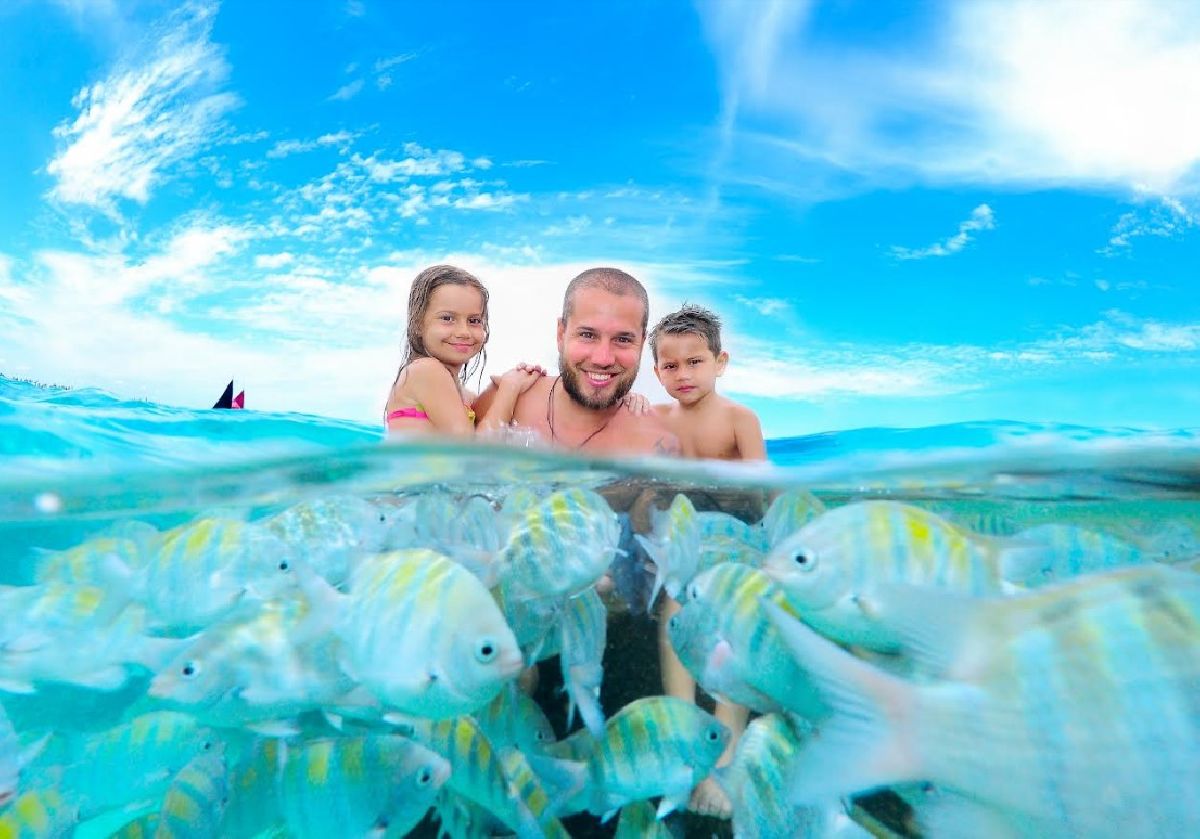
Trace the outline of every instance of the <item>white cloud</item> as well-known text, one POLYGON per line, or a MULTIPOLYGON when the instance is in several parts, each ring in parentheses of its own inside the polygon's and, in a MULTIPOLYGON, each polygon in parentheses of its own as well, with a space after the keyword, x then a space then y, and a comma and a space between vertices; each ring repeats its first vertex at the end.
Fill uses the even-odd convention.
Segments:
POLYGON ((772 182, 755 163, 769 153, 771 166, 800 164, 811 169, 885 182, 924 180, 939 182, 1112 185, 1162 194, 1200 187, 1200 111, 1178 104, 1200 100, 1200 6, 1166 0, 1139 2, 1092 2, 1088 0, 1016 0, 1004 3, 966 2, 947 4, 945 14, 922 15, 923 25, 902 39, 840 40, 832 28, 807 29, 809 4, 777 1, 745 4, 702 3, 700 15, 721 67, 723 98, 721 127, 726 143, 718 154, 717 176, 740 177, 768 187, 772 182))
POLYGON ((80 111, 74 121, 61 123, 54 132, 61 146, 45 169, 56 181, 50 196, 63 203, 88 205, 115 214, 117 198, 146 203, 155 187, 171 175, 171 167, 213 142, 225 114, 239 102, 235 95, 219 91, 229 71, 220 50, 209 41, 215 6, 190 2, 154 32, 148 56, 128 60, 106 79, 80 90, 71 103, 80 111))
POLYGON ((260 254, 256 256, 254 261, 255 267, 261 268, 274 269, 280 268, 292 264, 295 260, 295 256, 291 253, 285 252, 274 254, 260 254))
POLYGON ((390 74, 384 73, 376 77, 376 85, 378 90, 383 91, 387 90, 393 83, 393 79, 390 74))
POLYGON ((338 101, 346 101, 354 97, 363 89, 364 82, 360 79, 349 82, 342 86, 334 93, 328 97, 329 100, 338 101))
POLYGON ((894 257, 903 260, 914 260, 940 256, 947 256, 961 251, 973 238, 971 234, 977 231, 994 229, 995 225, 994 215, 988 204, 981 204, 973 210, 970 217, 959 224, 958 232, 945 240, 923 248, 913 249, 895 246, 891 250, 894 257))

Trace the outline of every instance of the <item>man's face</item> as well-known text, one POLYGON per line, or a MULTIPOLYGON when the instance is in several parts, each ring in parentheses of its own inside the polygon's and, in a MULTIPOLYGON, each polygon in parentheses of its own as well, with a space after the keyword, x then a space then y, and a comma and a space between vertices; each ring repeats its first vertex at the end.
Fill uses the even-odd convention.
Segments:
POLYGON ((564 389, 576 403, 594 410, 604 410, 613 407, 630 391, 637 376, 644 340, 642 324, 645 313, 640 299, 631 295, 615 295, 600 288, 583 288, 576 292, 568 321, 558 321, 559 368, 564 389))

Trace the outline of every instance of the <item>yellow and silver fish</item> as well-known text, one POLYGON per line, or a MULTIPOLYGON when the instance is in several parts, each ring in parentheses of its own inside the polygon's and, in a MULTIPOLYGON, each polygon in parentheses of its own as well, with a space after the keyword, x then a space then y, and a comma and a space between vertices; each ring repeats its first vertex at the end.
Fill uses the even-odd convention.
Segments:
POLYGON ((795 803, 812 804, 887 784, 926 780, 986 807, 991 817, 973 822, 1003 821, 1014 834, 1046 836, 1187 836, 1200 834, 1200 800, 1193 794, 1200 782, 1200 714, 1200 576, 1155 564, 1096 574, 1008 599, 960 599, 935 590, 906 588, 881 593, 880 604, 923 673, 920 684, 894 677, 848 654, 772 604, 764 604, 802 667, 816 680, 834 712, 797 761, 792 793, 795 803))

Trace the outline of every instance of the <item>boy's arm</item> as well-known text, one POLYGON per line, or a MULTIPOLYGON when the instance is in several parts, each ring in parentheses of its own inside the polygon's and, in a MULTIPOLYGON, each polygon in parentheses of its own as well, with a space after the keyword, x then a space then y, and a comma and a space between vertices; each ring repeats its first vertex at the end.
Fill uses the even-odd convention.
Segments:
POLYGON ((733 427, 739 458, 743 460, 763 460, 767 459, 765 444, 759 420, 756 414, 751 410, 742 406, 736 406, 733 427))

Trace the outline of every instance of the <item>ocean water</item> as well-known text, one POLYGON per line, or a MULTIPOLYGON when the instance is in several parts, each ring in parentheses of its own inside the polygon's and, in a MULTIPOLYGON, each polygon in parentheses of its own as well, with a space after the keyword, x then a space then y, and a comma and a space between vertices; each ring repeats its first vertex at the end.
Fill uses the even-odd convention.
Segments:
MULTIPOLYGON (((828 508, 883 498, 923 507, 984 536, 1005 537, 1040 524, 1070 524, 1119 538, 1153 539, 1169 561, 1186 560, 1200 547, 1200 430, 1147 431, 991 421, 916 429, 860 429, 768 441, 769 464, 717 464, 644 458, 621 460, 552 452, 537 447, 414 441, 384 442, 380 427, 317 417, 254 411, 191 410, 116 398, 98 390, 49 388, 0 378, 0 582, 7 590, 35 587, 44 558, 116 535, 149 539, 210 517, 258 524, 301 505, 347 496, 400 507, 422 497, 481 498, 499 508, 520 489, 542 498, 557 490, 581 487, 599 491, 616 512, 630 515, 633 531, 650 532, 654 508, 664 508, 680 493, 702 510, 721 510, 751 525, 761 520, 772 497, 795 489, 810 492, 828 508)), ((62 661, 25 686, 5 671, 5 655, 27 653, 10 614, 0 618, 0 701, 22 745, 49 743, 22 771, 19 790, 60 788, 69 800, 73 792, 61 768, 100 736, 150 708, 144 700, 151 669, 130 666, 118 684, 80 685, 73 678, 72 660, 57 639, 53 655, 62 661)), ((653 620, 613 595, 601 702, 608 717, 637 697, 658 692, 653 620)), ((41 835, 110 836, 121 824, 158 811, 164 794, 160 783, 150 795, 108 807, 88 804, 85 818, 70 815, 41 835)), ((860 799, 852 813, 879 832, 903 835, 914 830, 904 805, 877 796, 860 799)), ((537 693, 560 738, 567 734, 562 699, 551 684, 537 693)), ((675 831, 697 836, 728 832, 727 822, 673 817, 675 831)), ((591 816, 567 819, 571 835, 612 835, 591 816)), ((216 738, 244 739, 248 732, 216 728, 216 738)), ((182 767, 161 767, 164 778, 182 767)))

